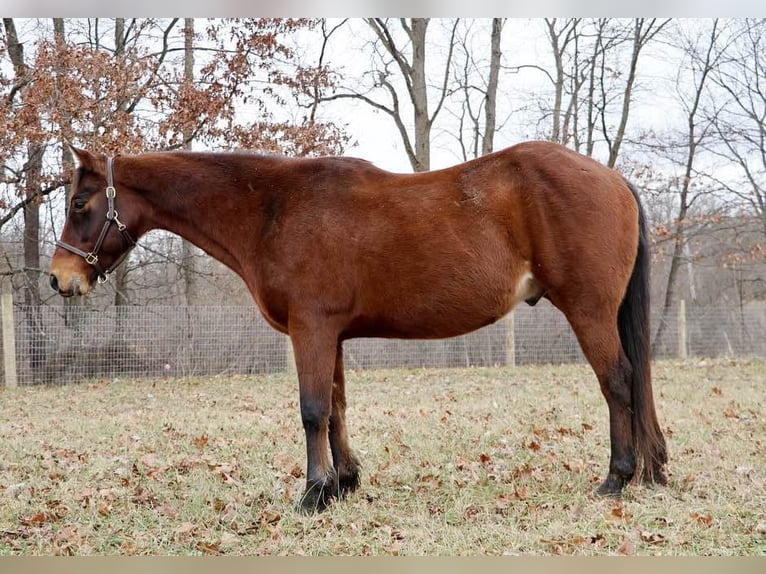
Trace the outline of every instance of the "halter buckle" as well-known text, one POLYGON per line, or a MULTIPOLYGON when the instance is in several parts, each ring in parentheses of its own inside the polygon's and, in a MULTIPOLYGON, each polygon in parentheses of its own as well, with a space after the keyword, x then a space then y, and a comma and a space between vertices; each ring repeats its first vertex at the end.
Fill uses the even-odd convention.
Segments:
POLYGON ((126 229, 126 225, 123 224, 118 218, 118 212, 115 210, 113 210, 112 217, 108 219, 110 219, 117 225, 118 231, 122 232, 126 229))
POLYGON ((92 266, 94 266, 98 261, 98 255, 92 252, 88 252, 85 257, 85 261, 92 266))

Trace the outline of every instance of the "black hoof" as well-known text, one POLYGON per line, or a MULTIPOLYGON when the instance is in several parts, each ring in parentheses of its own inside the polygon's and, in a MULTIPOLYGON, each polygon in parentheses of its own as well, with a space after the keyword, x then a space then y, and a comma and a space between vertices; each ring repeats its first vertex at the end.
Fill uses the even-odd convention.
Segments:
POLYGON ((336 498, 339 493, 337 484, 334 478, 329 478, 317 481, 307 481, 307 486, 299 504, 299 509, 306 514, 318 513, 324 511, 336 498))
POLYGON ((354 492, 361 484, 359 467, 357 463, 351 470, 340 474, 339 481, 339 493, 340 497, 343 497, 350 493, 354 492))
POLYGON ((604 481, 595 492, 597 496, 605 498, 620 498, 624 487, 630 480, 629 478, 621 477, 621 476, 610 473, 604 481))

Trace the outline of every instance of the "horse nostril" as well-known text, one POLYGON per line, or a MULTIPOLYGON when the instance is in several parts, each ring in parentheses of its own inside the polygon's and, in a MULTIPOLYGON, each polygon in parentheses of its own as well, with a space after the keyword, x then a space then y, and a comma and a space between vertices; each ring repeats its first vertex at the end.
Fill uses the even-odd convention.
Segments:
POLYGON ((54 291, 59 292, 59 287, 57 278, 55 275, 51 274, 49 277, 50 283, 51 286, 54 291))

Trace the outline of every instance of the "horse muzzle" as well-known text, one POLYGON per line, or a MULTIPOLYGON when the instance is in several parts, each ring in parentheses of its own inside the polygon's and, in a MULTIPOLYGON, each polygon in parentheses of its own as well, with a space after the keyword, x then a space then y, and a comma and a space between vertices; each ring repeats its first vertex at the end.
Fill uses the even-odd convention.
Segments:
POLYGON ((78 295, 85 295, 92 289, 86 277, 79 274, 70 274, 68 278, 64 278, 61 273, 51 272, 49 276, 50 284, 53 290, 63 297, 70 297, 78 295))

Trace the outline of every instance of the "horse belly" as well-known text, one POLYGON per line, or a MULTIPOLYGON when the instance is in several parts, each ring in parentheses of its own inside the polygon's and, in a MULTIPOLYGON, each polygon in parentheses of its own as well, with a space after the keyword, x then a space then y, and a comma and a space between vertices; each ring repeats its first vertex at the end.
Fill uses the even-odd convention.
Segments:
POLYGON ((368 298, 369 306, 360 313, 352 330, 355 336, 364 336, 427 339, 445 338, 466 334, 495 322, 507 314, 520 302, 538 296, 541 290, 531 273, 482 275, 469 273, 464 268, 441 282, 429 275, 429 281, 404 286, 396 292, 376 293, 374 298, 368 298), (387 305, 381 305, 381 301, 388 301, 387 305))

